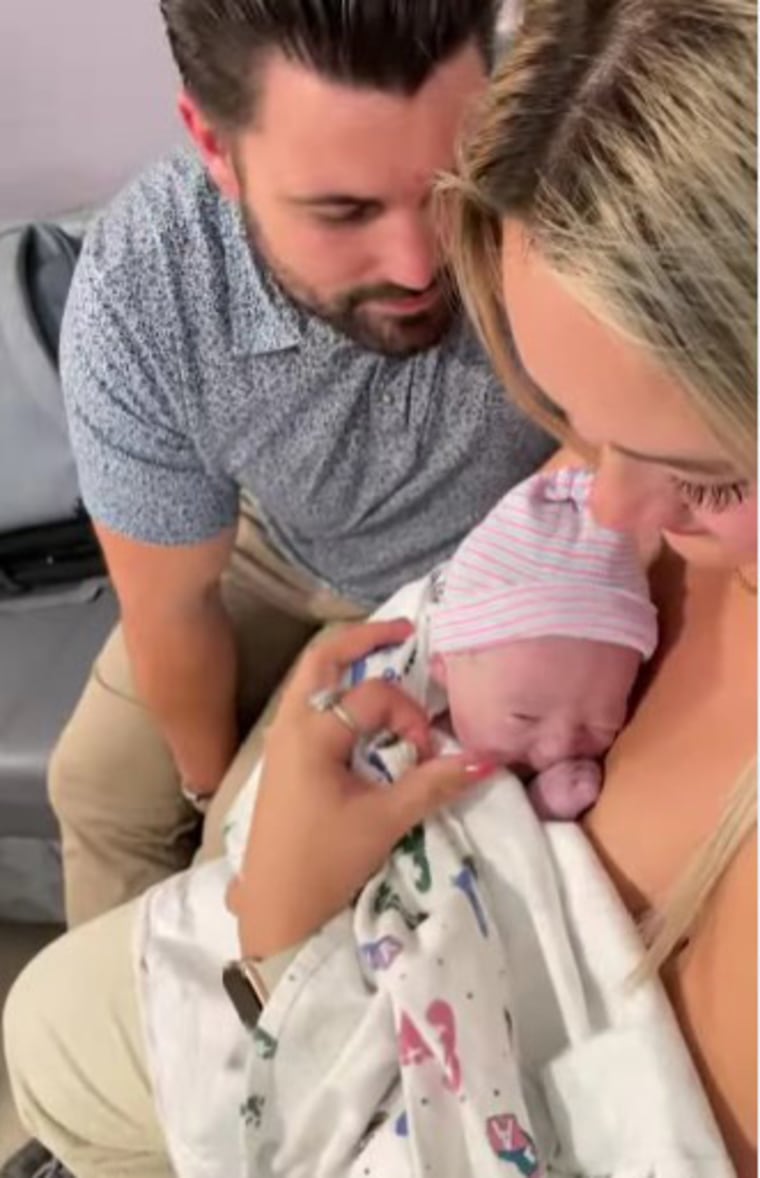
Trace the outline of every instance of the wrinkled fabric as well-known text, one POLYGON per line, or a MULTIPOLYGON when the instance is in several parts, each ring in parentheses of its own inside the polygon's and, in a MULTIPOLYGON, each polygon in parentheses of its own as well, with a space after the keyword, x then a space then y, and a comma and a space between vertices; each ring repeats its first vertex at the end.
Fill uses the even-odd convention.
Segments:
POLYGON ((247 1178, 397 1178, 429 1174, 442 1178, 554 1174, 569 1178, 725 1178, 734 1173, 684 1043, 659 982, 631 989, 629 979, 640 958, 639 939, 579 828, 565 824, 540 825, 517 779, 503 773, 476 800, 413 831, 363 892, 354 911, 344 913, 305 946, 276 990, 253 1039, 241 1116, 247 1144, 247 1178))
MULTIPOLYGON (((734 1172, 660 982, 629 986, 643 950, 633 925, 579 826, 538 822, 519 779, 503 772, 466 804, 429 821, 408 835, 355 903, 301 948, 276 988, 253 1037, 243 1029, 220 984, 223 963, 239 954, 236 924, 224 905, 224 890, 241 862, 255 806, 259 767, 231 810, 225 829, 227 858, 159 885, 143 901, 138 943, 142 1003, 153 1082, 178 1178, 424 1178, 488 1178, 492 1175, 554 1175, 571 1178, 729 1178, 734 1172)), ((428 674, 430 608, 441 598, 442 572, 398 594, 377 616, 416 618, 417 635, 398 648, 377 652, 351 670, 350 682, 377 675, 393 678, 436 715, 442 705, 428 674)), ((404 767, 405 749, 379 740, 356 749, 355 767, 386 788, 404 767)), ((457 747, 444 733, 438 733, 443 752, 457 747)))

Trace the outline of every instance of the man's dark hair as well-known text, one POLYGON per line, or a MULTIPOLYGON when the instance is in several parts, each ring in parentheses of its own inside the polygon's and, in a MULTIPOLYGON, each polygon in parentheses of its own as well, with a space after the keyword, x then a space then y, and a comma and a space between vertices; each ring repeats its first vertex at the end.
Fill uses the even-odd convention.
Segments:
POLYGON ((257 67, 275 50, 334 81, 413 96, 432 72, 472 39, 478 43, 487 59, 490 55, 496 20, 497 0, 160 0, 173 54, 187 90, 209 117, 232 128, 246 124, 255 114, 257 67))

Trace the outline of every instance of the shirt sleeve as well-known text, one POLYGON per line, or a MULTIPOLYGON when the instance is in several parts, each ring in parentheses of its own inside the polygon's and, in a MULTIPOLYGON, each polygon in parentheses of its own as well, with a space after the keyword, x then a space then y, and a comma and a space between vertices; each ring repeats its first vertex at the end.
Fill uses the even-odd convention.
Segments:
POLYGON ((238 489, 232 480, 208 467, 184 423, 181 352, 171 319, 163 319, 155 292, 148 305, 114 275, 102 276, 85 250, 73 282, 64 320, 61 345, 61 373, 70 437, 77 464, 83 503, 94 520, 114 531, 145 543, 170 546, 204 542, 235 523, 238 509, 238 489))

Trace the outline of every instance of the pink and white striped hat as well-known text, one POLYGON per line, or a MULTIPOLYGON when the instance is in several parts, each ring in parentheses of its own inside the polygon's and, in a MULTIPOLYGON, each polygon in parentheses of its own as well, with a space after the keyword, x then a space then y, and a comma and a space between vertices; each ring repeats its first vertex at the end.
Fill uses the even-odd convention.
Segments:
POLYGON ((552 635, 609 642, 636 649, 647 660, 657 647, 657 614, 650 598, 647 579, 631 536, 597 525, 587 507, 594 474, 586 470, 565 469, 551 475, 537 474, 507 494, 481 525, 466 538, 449 564, 442 602, 434 608, 431 620, 431 652, 443 654, 472 650, 512 640, 552 635))

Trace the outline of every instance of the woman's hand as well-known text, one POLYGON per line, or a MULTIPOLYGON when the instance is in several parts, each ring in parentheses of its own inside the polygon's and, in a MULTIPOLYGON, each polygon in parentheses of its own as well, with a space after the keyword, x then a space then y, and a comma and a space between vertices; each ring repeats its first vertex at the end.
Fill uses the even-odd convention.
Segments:
POLYGON ((461 756, 431 759, 430 729, 424 711, 397 686, 381 680, 368 680, 343 695, 342 705, 364 735, 388 729, 416 746, 421 763, 388 789, 361 781, 349 767, 357 737, 333 712, 317 713, 308 701, 319 690, 338 687, 351 664, 376 649, 403 643, 413 630, 409 621, 365 624, 345 629, 314 644, 301 659, 289 683, 266 741, 264 767, 242 874, 230 890, 229 905, 238 917, 242 950, 246 956, 269 957, 306 938, 349 904, 407 831, 438 809, 459 799, 495 770, 495 764, 461 756))

